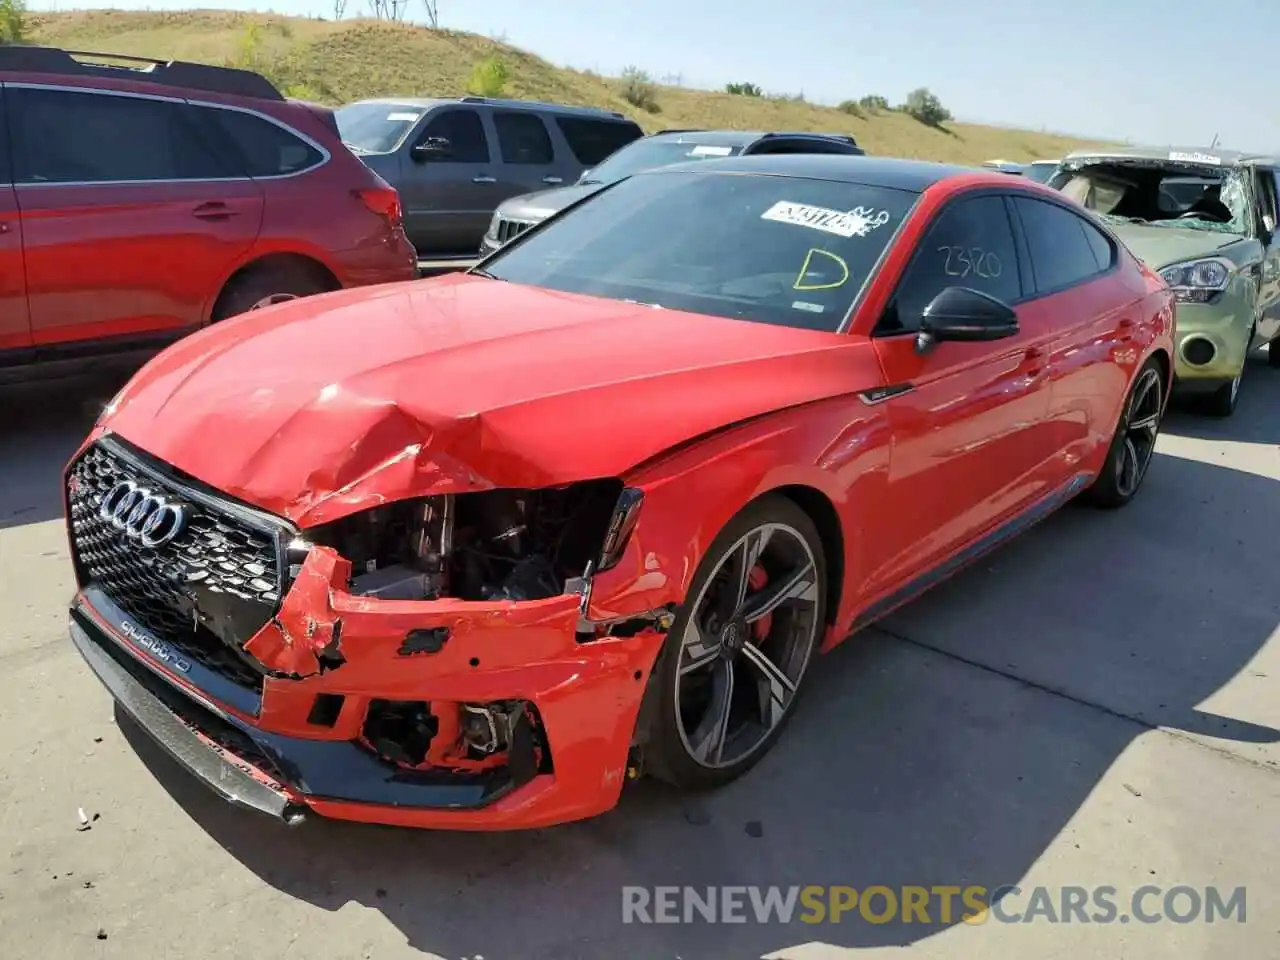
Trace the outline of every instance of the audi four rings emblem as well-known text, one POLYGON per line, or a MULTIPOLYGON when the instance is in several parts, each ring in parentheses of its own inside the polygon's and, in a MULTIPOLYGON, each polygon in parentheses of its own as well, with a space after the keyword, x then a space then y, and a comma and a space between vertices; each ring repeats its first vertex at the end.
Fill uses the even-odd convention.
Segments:
POLYGON ((187 508, 184 504, 171 502, 132 481, 122 481, 114 486, 102 499, 98 511, 101 518, 148 548, 156 548, 172 541, 183 531, 187 520, 187 508))

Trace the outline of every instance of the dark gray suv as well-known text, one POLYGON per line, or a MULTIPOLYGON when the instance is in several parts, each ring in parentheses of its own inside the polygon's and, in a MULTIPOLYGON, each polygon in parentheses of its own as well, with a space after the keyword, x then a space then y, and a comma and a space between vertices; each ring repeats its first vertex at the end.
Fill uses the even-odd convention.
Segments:
POLYGON ((667 130, 631 142, 594 168, 583 172, 573 186, 544 189, 505 201, 494 212, 480 249, 481 255, 487 255, 534 225, 608 185, 643 170, 677 163, 731 156, 786 153, 816 153, 864 155, 853 136, 824 133, 743 131, 736 130, 667 130))
POLYGON ((407 234, 421 258, 473 257, 494 211, 503 200, 532 191, 576 181, 585 169, 597 165, 617 149, 643 136, 641 128, 621 113, 528 101, 464 97, 456 99, 389 98, 354 102, 336 111, 335 117, 345 145, 399 192, 407 234))

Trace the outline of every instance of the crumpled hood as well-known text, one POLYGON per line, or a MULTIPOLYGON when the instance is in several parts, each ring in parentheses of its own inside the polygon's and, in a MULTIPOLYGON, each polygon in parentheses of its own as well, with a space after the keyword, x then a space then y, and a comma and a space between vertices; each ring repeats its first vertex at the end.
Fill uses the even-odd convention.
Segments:
POLYGON ((284 304, 217 324, 178 342, 148 363, 113 402, 99 425, 213 487, 306 526, 404 497, 498 487, 536 487, 617 475, 679 443, 771 410, 866 389, 882 378, 869 344, 858 338, 664 310, 456 274, 436 279, 337 292, 284 304))
POLYGON ((1114 232, 1130 250, 1136 256, 1155 271, 1172 264, 1220 254, 1222 248, 1241 243, 1245 238, 1237 234, 1220 233, 1204 230, 1146 226, 1141 224, 1116 223, 1111 225, 1114 232))

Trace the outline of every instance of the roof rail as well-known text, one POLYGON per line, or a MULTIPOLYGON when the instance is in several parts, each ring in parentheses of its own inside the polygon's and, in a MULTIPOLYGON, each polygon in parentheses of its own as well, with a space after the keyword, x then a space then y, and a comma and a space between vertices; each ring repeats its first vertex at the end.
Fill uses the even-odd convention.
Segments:
POLYGON ((493 98, 471 95, 466 95, 458 98, 459 102, 468 103, 480 103, 493 106, 517 108, 526 108, 533 107, 544 108, 564 113, 597 116, 606 116, 611 118, 626 119, 625 114, 600 108, 565 105, 545 101, 493 98))
POLYGON ((102 78, 137 80, 185 89, 282 101, 286 99, 271 82, 259 74, 247 70, 181 61, 171 61, 123 55, 69 50, 53 47, 18 45, 0 45, 0 71, 16 71, 102 78))

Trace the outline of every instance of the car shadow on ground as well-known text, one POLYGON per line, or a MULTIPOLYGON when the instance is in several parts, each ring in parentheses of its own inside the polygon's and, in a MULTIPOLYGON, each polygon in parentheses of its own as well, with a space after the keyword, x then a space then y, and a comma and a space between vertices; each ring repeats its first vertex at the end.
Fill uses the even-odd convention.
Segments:
POLYGON ((127 722, 121 725, 143 761, 194 821, 244 865, 279 891, 333 912, 352 901, 379 911, 420 951, 445 957, 544 960, 615 955, 694 958, 801 957, 798 945, 817 942, 850 948, 908 945, 938 932, 946 924, 870 924, 855 917, 840 924, 622 924, 623 887, 666 885, 908 885, 1016 883, 1061 833, 1125 748, 1158 725, 1211 735, 1225 745, 1276 743, 1280 732, 1196 709, 1246 667, 1280 622, 1275 590, 1265 597, 1233 571, 1273 569, 1275 530, 1280 529, 1280 482, 1253 474, 1162 454, 1153 465, 1144 495, 1124 511, 1107 513, 1073 506, 830 655, 810 675, 805 699, 777 748, 747 777, 714 794, 689 799, 645 780, 630 788, 618 809, 595 820, 532 833, 486 834, 406 831, 314 820, 292 829, 227 806, 190 778, 127 722), (1116 545, 1128 541, 1127 562, 1118 566, 1116 545))
POLYGON ((127 380, 138 365, 105 364, 97 373, 26 384, 0 385, 0 464, 3 468, 3 484, 0 495, 0 529, 45 521, 63 516, 60 472, 91 428, 102 408, 127 380))
POLYGON ((1219 418, 1206 415, 1198 410, 1193 399, 1176 396, 1163 425, 1164 432, 1197 439, 1268 444, 1280 447, 1280 369, 1270 368, 1265 354, 1251 358, 1241 385, 1238 407, 1230 418, 1219 418))

